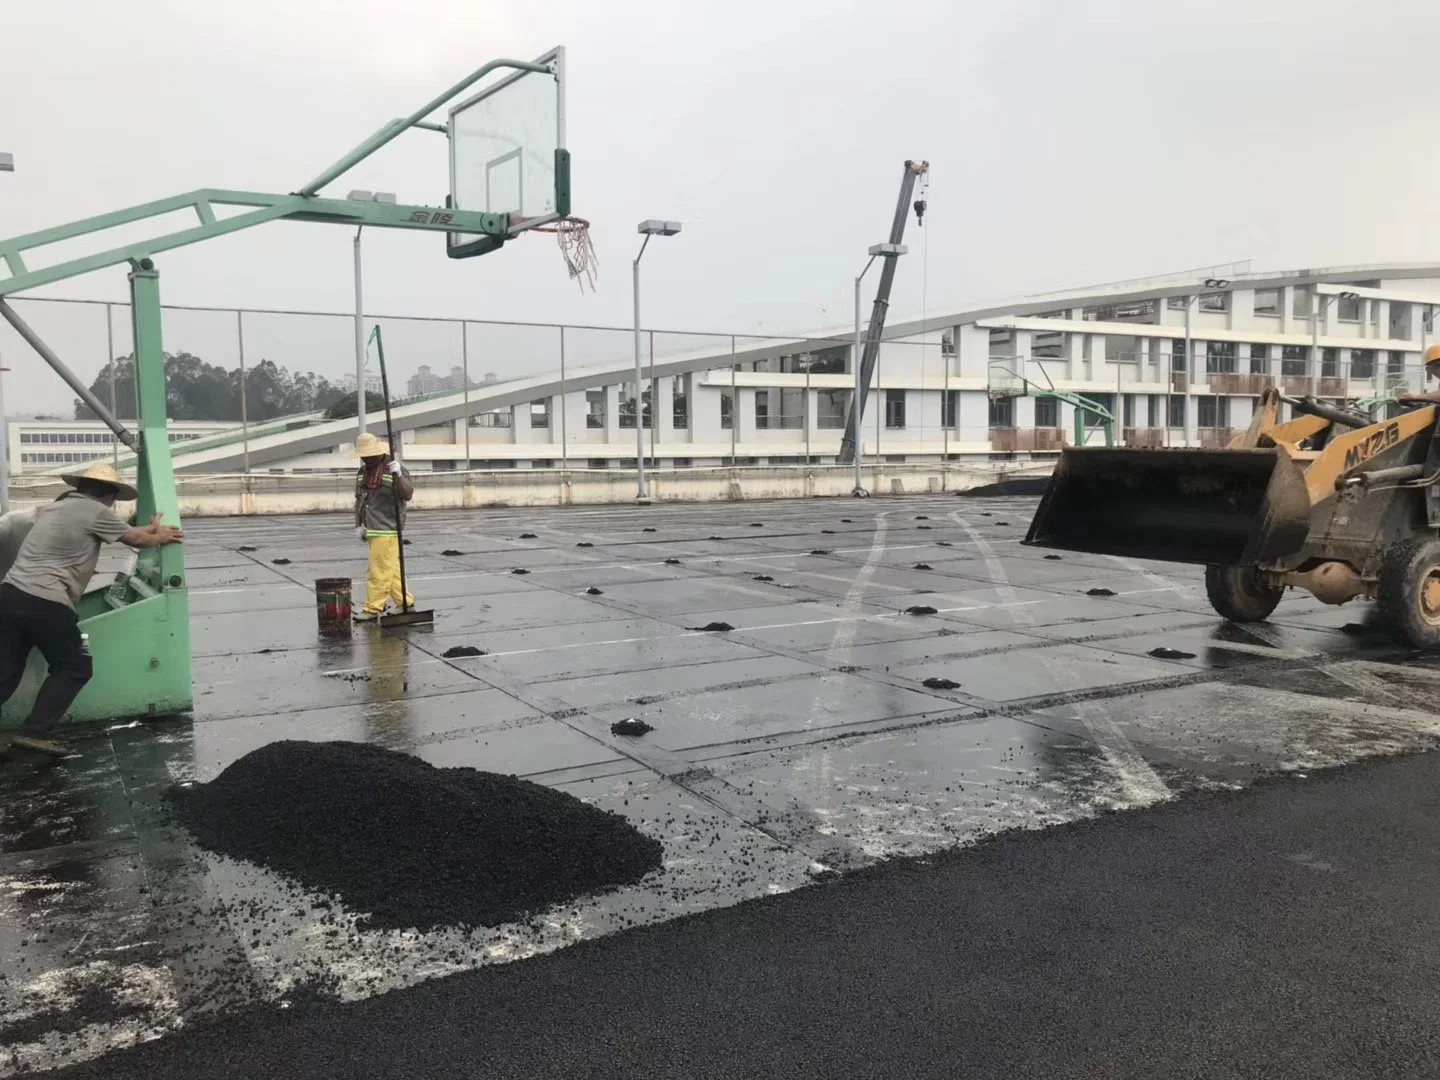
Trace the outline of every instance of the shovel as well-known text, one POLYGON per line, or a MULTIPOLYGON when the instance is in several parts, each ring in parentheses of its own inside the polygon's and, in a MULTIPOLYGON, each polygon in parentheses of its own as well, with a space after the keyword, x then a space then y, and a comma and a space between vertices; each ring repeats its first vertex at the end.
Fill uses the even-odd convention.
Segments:
MULTIPOLYGON (((396 518, 402 605, 400 612, 380 616, 377 622, 384 627, 391 627, 434 624, 434 610, 417 610, 410 607, 406 575, 405 546, 403 521, 404 511, 402 506, 397 512, 396 518)), ((392 460, 400 461, 396 448, 396 435, 393 423, 381 329, 377 324, 370 335, 375 342, 381 376, 388 441, 392 460)), ((358 393, 365 393, 362 385, 358 393)))

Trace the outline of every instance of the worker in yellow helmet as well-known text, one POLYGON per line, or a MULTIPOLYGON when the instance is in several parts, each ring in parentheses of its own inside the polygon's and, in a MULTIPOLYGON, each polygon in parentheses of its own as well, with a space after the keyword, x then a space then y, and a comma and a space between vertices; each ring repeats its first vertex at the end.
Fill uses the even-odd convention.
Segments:
MULTIPOLYGON (((1432 378, 1440 381, 1440 344, 1433 344, 1426 349, 1423 359, 1427 380, 1432 378)), ((1440 390, 1434 391, 1427 390, 1418 392, 1402 391, 1396 396, 1399 401, 1425 402, 1440 404, 1440 390)))
POLYGON ((354 617, 359 622, 373 621, 390 609, 413 605, 414 597, 401 594, 399 532, 403 527, 406 509, 414 494, 413 482, 401 463, 390 456, 389 447, 384 441, 367 432, 357 438, 353 454, 362 460, 356 476, 356 533, 367 542, 369 551, 366 604, 354 617))

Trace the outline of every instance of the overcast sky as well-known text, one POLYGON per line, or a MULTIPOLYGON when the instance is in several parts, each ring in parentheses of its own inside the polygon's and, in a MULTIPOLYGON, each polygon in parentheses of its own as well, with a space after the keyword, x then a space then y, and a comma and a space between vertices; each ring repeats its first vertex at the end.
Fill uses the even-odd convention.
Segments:
MULTIPOLYGON (((550 0, 410 0, 403 4, 342 0, 0 0, 0 149, 15 153, 17 172, 0 175, 0 235, 10 235, 202 186, 292 191, 388 118, 405 113, 485 60, 567 46, 575 212, 592 220, 601 264, 598 293, 584 295, 569 281, 550 237, 531 236, 483 259, 448 261, 436 236, 380 231, 366 238, 367 308, 378 312, 628 325, 636 222, 652 215, 684 221, 682 236, 654 242, 644 260, 646 326, 779 334, 847 323, 866 246, 884 239, 906 157, 931 161, 930 216, 899 269, 896 318, 988 299, 1250 258, 1269 269, 1373 261, 1440 260, 1436 173, 1440 112, 1437 6, 1424 0, 1034 0, 879 3, 850 0, 729 0, 725 3, 550 0)), ((351 304, 349 229, 282 223, 162 256, 162 294, 173 303, 344 310, 351 304)), ((448 187, 443 137, 411 132, 333 186, 395 190, 403 201, 441 203, 448 187)), ((71 395, 2 336, 10 411, 66 408, 71 395)), ((72 309, 35 317, 86 375, 104 363, 103 321, 72 309)), ((316 367, 344 367, 345 326, 272 322, 253 331, 277 360, 285 339, 330 341, 316 367)), ((116 269, 53 287, 49 295, 122 299, 125 275, 116 269)), ((218 316, 176 347, 202 348, 228 363, 218 316)), ((436 357, 459 347, 435 330, 436 357)), ((483 364, 504 367, 508 352, 493 348, 483 364)))

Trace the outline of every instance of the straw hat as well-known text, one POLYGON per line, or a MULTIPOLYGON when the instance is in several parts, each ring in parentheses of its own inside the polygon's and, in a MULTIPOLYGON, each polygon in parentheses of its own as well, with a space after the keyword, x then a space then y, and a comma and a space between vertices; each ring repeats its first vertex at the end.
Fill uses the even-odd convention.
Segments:
POLYGON ((371 433, 365 432, 358 437, 351 453, 351 457, 362 458, 379 457, 388 455, 390 451, 388 444, 371 433))
POLYGON ((72 487, 77 487, 82 480, 109 485, 115 489, 117 499, 121 501, 135 501, 138 496, 137 489, 125 482, 111 463, 105 462, 96 462, 80 473, 61 474, 61 479, 72 487))

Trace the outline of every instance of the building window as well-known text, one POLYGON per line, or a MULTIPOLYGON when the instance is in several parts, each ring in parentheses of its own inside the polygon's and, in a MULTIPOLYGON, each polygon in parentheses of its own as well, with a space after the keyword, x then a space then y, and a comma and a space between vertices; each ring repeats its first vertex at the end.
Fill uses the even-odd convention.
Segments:
MULTIPOLYGON (((623 429, 635 429, 635 395, 631 386, 624 384, 621 388, 619 407, 619 426, 623 429)), ((644 429, 650 429, 653 423, 652 410, 651 391, 648 387, 643 390, 641 397, 641 422, 644 429)))
POLYGON ((1375 373, 1375 350, 1358 350, 1351 351, 1350 377, 1354 379, 1372 379, 1375 373))
POLYGON ((852 391, 847 390, 830 389, 817 391, 817 425, 819 429, 828 430, 844 429, 847 423, 852 391))
POLYGON ((799 388, 765 389, 755 391, 755 414, 757 430, 796 430, 804 427, 805 391, 799 388))
POLYGON ((1411 313, 1412 305, 1391 300, 1389 308, 1389 338, 1400 340, 1409 340, 1411 336, 1411 313))
POLYGON ((945 391, 942 397, 942 428, 949 429, 958 429, 958 419, 961 391, 945 391))
POLYGON ((1305 376, 1308 372, 1308 363, 1309 347, 1301 345, 1282 345, 1281 368, 1281 376, 1305 376))
POLYGON ((1014 428, 1014 399, 1008 396, 991 398, 989 404, 988 425, 992 428, 1014 428))
POLYGON ((810 354, 808 369, 812 374, 843 374, 849 371, 849 361, 850 346, 840 346, 832 348, 820 350, 810 354))
POLYGON ((726 389, 721 392, 720 399, 720 405, 721 429, 730 431, 734 426, 734 394, 732 390, 726 389))
POLYGON ((535 429, 548 429, 550 425, 550 399, 530 403, 530 428, 535 429))
POLYGON ((1034 407, 1034 427, 1039 428, 1053 428, 1059 426, 1059 400, 1052 397, 1036 397, 1034 407))
POLYGON ((1186 343, 1184 339, 1174 339, 1171 343, 1171 371, 1176 372, 1185 372, 1187 368, 1186 343))
POLYGON ((1127 394, 1122 396, 1122 427, 1131 427, 1135 426, 1135 395, 1131 394, 1127 394))
POLYGON ((1277 317, 1281 315, 1282 293, 1280 289, 1254 290, 1254 314, 1259 315, 1277 317))
POLYGON ((1249 349, 1249 370, 1251 374, 1259 374, 1263 375, 1269 373, 1269 346, 1264 344, 1250 344, 1249 349))
POLYGON ((1168 296, 1166 305, 1169 310, 1184 310, 1188 307, 1190 300, 1189 295, 1168 296))
POLYGON ((1321 350, 1321 376, 1328 378, 1339 377, 1339 349, 1326 347, 1321 350))
POLYGON ((1167 399, 1167 425, 1171 428, 1184 428, 1186 420, 1186 398, 1182 395, 1170 395, 1167 399))
POLYGON ((1361 309, 1362 301, 1358 298, 1339 297, 1336 302, 1337 319, 1343 322, 1361 322, 1361 309))
POLYGON ((1160 427, 1161 404, 1162 398, 1157 395, 1147 395, 1147 426, 1151 428, 1156 428, 1160 427))
POLYGON ((1292 306, 1292 315, 1296 317, 1307 317, 1311 315, 1313 306, 1313 291, 1311 287, 1295 287, 1293 291, 1292 306))
POLYGON ((550 469, 554 467, 554 459, 533 459, 530 464, 532 469, 550 469))
POLYGON ((1232 342, 1212 342, 1206 344, 1206 372, 1212 374, 1219 373, 1228 374, 1236 372, 1236 345, 1232 342))
POLYGON ((693 459, 689 458, 674 458, 672 462, 672 467, 678 469, 685 468, 689 468, 693 466, 693 459))
POLYGON ((1396 350, 1388 352, 1387 365, 1387 373, 1392 374, 1403 374, 1405 363, 1405 352, 1396 350))
POLYGON ((603 470, 608 468, 608 459, 588 459, 587 467, 591 469, 598 469, 603 470))
POLYGON ((603 389, 586 391, 586 402, 587 408, 586 425, 587 429, 596 430, 603 430, 606 426, 606 403, 607 392, 603 389))
POLYGON ((489 429, 508 429, 512 427, 513 416, 510 410, 504 410, 481 413, 471 418, 471 426, 489 429))
POLYGON ((1380 320, 1380 315, 1381 301, 1377 300, 1372 300, 1369 305, 1370 315, 1370 322, 1372 326, 1378 327, 1380 320))
POLYGON ((902 390, 886 390, 885 395, 885 424, 888 429, 902 429, 906 427, 906 392, 902 390))
POLYGON ((689 426, 689 415, 688 398, 689 376, 675 376, 672 380, 671 392, 672 396, 672 427, 676 430, 687 430, 689 426))
POLYGON ((1202 312, 1217 313, 1224 313, 1231 310, 1231 295, 1229 291, 1200 294, 1198 300, 1197 309, 1202 312))
POLYGON ((1031 357, 1038 360, 1047 359, 1063 360, 1066 334, 1058 332, 1036 332, 1032 338, 1031 357))
POLYGON ((1222 396, 1206 395, 1198 395, 1196 399, 1197 409, 1197 427, 1202 428, 1223 428, 1229 426, 1230 398, 1222 396))

